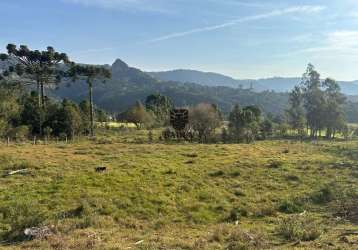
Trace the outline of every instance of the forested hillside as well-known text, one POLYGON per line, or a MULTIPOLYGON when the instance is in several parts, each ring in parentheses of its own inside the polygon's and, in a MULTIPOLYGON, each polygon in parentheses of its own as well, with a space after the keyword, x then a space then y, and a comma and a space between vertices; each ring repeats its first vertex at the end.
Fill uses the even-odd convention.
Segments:
MULTIPOLYGON (((287 92, 291 91, 301 80, 299 77, 277 77, 261 79, 253 80, 255 79, 236 79, 220 74, 209 72, 204 72, 192 70, 171 70, 173 71, 155 72, 149 72, 150 75, 159 80, 166 81, 176 81, 184 83, 189 82, 197 83, 206 86, 224 86, 238 88, 252 88, 253 91, 259 92, 264 91, 287 92)), ((347 95, 358 95, 358 81, 338 81, 339 84, 343 93, 347 95)))
MULTIPOLYGON (((106 82, 97 82, 94 87, 94 101, 99 107, 111 112, 117 113, 125 110, 131 106, 137 100, 144 101, 147 96, 154 93, 160 93, 171 98, 176 106, 184 106, 196 104, 204 102, 217 104, 223 112, 227 114, 234 105, 238 103, 243 106, 250 105, 257 105, 266 113, 283 114, 287 107, 288 97, 288 93, 278 93, 271 91, 256 92, 248 89, 226 87, 222 86, 208 86, 192 83, 183 83, 171 81, 158 81, 148 74, 138 69, 130 67, 123 61, 117 59, 111 67, 112 73, 112 78, 106 82)), ((52 91, 53 96, 64 97, 79 101, 86 99, 88 94, 87 86, 85 82, 78 82, 71 84, 63 84, 56 90, 52 91)), ((349 101, 346 106, 347 117, 349 122, 358 122, 358 104, 349 101)))
MULTIPOLYGON (((170 97, 174 102, 176 106, 183 106, 195 104, 202 102, 215 103, 222 109, 224 113, 228 113, 234 104, 238 103, 242 105, 257 105, 263 109, 266 113, 281 113, 285 110, 288 98, 287 94, 268 91, 258 93, 243 89, 236 89, 228 87, 210 87, 192 83, 182 83, 170 81, 159 81, 147 74, 137 69, 130 67, 125 63, 118 59, 112 66, 112 79, 104 83, 98 81, 94 88, 94 101, 100 107, 112 112, 118 112, 123 111, 133 104, 137 100, 144 101, 147 96, 154 93, 160 93, 170 97)), ((77 82, 69 86, 66 84, 61 85, 59 89, 53 92, 53 94, 62 98, 65 97, 78 101, 86 99, 88 94, 87 88, 85 82, 77 82)))

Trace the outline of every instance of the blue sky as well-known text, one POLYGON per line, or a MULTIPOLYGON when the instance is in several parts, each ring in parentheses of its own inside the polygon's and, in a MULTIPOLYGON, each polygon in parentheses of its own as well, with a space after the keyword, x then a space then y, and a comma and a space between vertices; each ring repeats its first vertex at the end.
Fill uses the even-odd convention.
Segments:
POLYGON ((116 58, 120 58, 133 66, 146 70, 164 70, 182 68, 216 72, 225 74, 238 78, 260 78, 276 76, 300 76, 309 62, 313 63, 324 77, 328 76, 341 80, 358 80, 358 0, 292 0, 288 1, 276 0, 103 0, 0 0, 0 46, 3 51, 7 43, 25 44, 34 49, 43 49, 49 44, 61 51, 68 53, 71 59, 82 63, 111 64, 116 58))

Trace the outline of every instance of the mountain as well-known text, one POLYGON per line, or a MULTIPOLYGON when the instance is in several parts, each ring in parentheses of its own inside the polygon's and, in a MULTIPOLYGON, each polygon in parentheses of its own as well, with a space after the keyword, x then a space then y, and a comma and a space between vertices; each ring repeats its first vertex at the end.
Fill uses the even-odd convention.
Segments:
MULTIPOLYGON (((174 71, 152 72, 148 72, 151 76, 159 80, 166 81, 176 81, 184 83, 189 82, 196 83, 207 86, 224 86, 236 88, 251 88, 257 92, 268 90, 279 92, 288 92, 293 89, 294 86, 300 83, 301 79, 297 77, 298 78, 288 78, 278 77, 254 80, 247 79, 245 80, 239 80, 220 74, 208 72, 204 72, 192 70, 172 70, 174 71)), ((347 82, 341 81, 339 83, 342 89, 342 92, 347 95, 358 95, 358 81, 347 82)))
MULTIPOLYGON (((283 113, 286 107, 288 98, 287 94, 283 93, 276 93, 269 91, 258 93, 246 89, 242 89, 226 87, 209 87, 194 83, 184 83, 173 81, 160 81, 154 78, 150 75, 138 69, 129 66, 118 58, 111 67, 112 74, 112 78, 105 83, 97 82, 94 88, 94 102, 100 107, 112 112, 119 112, 123 111, 132 105, 137 100, 144 102, 147 96, 154 93, 160 93, 169 96, 174 102, 176 106, 185 106, 205 102, 217 104, 222 109, 224 113, 228 113, 234 104, 249 105, 257 105, 263 109, 266 113, 283 113)), ((88 94, 87 86, 85 82, 77 82, 68 86, 64 83, 56 90, 52 90, 52 95, 64 98, 70 98, 76 101, 79 101, 87 98, 88 94)))
POLYGON ((216 86, 239 87, 242 83, 242 86, 247 88, 251 85, 249 80, 237 80, 227 76, 220 74, 208 72, 204 72, 192 70, 182 70, 178 70, 159 72, 148 72, 148 74, 155 78, 159 80, 166 81, 175 81, 185 83, 197 83, 201 85, 210 86, 216 86))
MULTIPOLYGON (((248 88, 236 88, 224 86, 207 86, 200 84, 187 82, 159 80, 155 79, 152 75, 135 68, 129 66, 118 58, 111 66, 107 65, 102 65, 112 71, 112 78, 105 82, 99 81, 94 83, 94 101, 97 106, 110 112, 117 113, 124 111, 134 104, 138 100, 144 102, 147 96, 157 92, 171 98, 176 106, 180 107, 198 104, 203 102, 217 104, 224 114, 228 114, 235 104, 240 104, 241 106, 252 105, 258 105, 265 113, 284 114, 288 104, 288 93, 279 93, 272 91, 253 91, 248 88)), ((69 85, 65 83, 60 84, 59 89, 47 89, 48 95, 57 98, 68 98, 78 102, 88 98, 88 89, 87 84, 83 81, 78 81, 69 85)), ((358 103, 351 102, 358 99, 352 95, 350 101, 346 106, 346 110, 350 122, 358 122, 358 103)))

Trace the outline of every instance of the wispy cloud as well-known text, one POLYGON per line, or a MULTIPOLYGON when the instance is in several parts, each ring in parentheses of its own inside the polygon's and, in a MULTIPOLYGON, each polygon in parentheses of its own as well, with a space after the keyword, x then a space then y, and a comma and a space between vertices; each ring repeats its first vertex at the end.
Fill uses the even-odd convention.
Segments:
POLYGON ((182 37, 194 34, 199 33, 217 30, 225 28, 236 25, 240 23, 248 22, 253 21, 265 19, 290 14, 298 13, 302 13, 306 14, 319 12, 325 9, 325 6, 318 6, 306 5, 304 6, 296 6, 288 8, 273 11, 262 14, 245 17, 232 20, 228 22, 216 25, 203 27, 189 30, 188 31, 173 33, 155 38, 148 41, 149 42, 157 42, 166 40, 174 38, 182 37))
POLYGON ((320 44, 322 45, 310 47, 284 54, 278 56, 281 57, 287 57, 302 54, 321 54, 321 55, 329 53, 334 57, 338 55, 342 55, 357 56, 358 54, 358 43, 357 45, 358 37, 358 30, 340 30, 325 34, 323 38, 317 39, 319 41, 324 41, 320 44))

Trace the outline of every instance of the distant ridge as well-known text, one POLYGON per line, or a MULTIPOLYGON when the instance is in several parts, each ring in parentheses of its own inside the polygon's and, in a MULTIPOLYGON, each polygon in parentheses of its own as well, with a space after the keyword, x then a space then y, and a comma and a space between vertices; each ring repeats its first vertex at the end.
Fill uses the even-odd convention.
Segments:
MULTIPOLYGON (((292 90, 294 86, 300 82, 301 78, 297 77, 288 78, 282 77, 277 77, 262 79, 254 80, 248 79, 240 80, 224 75, 216 73, 209 72, 205 72, 193 70, 181 69, 177 70, 158 72, 148 72, 151 76, 159 80, 166 81, 175 81, 185 83, 189 82, 198 84, 206 86, 224 86, 236 88, 243 88, 247 89, 252 87, 254 91, 259 92, 269 90, 267 91, 284 92, 288 92, 292 90)), ((358 81, 354 81, 350 82, 346 81, 340 81, 339 83, 342 89, 342 92, 347 95, 358 95, 358 81)))
MULTIPOLYGON (((243 106, 252 105, 256 105, 262 109, 265 114, 284 114, 288 104, 288 93, 277 92, 273 91, 260 91, 258 83, 247 80, 241 81, 247 84, 240 87, 236 86, 229 87, 225 86, 207 86, 202 84, 169 80, 158 80, 151 74, 144 72, 139 69, 131 67, 118 58, 112 65, 102 65, 112 70, 112 78, 104 83, 100 81, 95 82, 94 87, 94 101, 97 106, 110 112, 117 113, 124 111, 138 100, 144 102, 147 96, 154 93, 159 93, 167 96, 171 98, 176 106, 188 106, 200 103, 212 103, 217 105, 222 110, 224 115, 229 113, 233 106, 236 104, 243 106), (251 83, 253 87, 255 91, 250 89, 251 83)), ((78 81, 72 84, 61 84, 58 89, 48 89, 46 93, 58 99, 68 98, 78 102, 88 98, 88 88, 86 83, 82 81, 78 81)), ((353 103, 358 97, 356 96, 349 96, 350 101, 345 108, 349 122, 358 122, 358 103, 353 103)), ((267 82, 273 81, 276 85, 284 84, 288 80, 285 78, 274 78, 265 80, 267 82)), ((292 86, 298 83, 299 78, 291 78, 292 86)), ((209 73, 205 76, 213 76, 221 78, 220 74, 209 73)), ((237 80, 223 76, 228 81, 232 81, 236 82, 237 80)), ((196 75, 199 71, 192 71, 196 75)))

